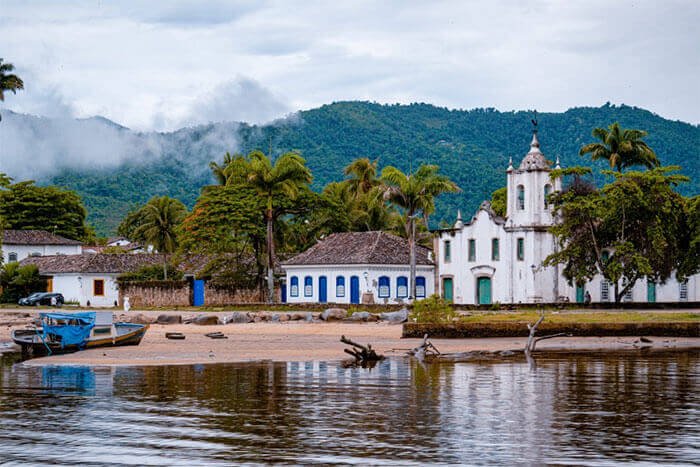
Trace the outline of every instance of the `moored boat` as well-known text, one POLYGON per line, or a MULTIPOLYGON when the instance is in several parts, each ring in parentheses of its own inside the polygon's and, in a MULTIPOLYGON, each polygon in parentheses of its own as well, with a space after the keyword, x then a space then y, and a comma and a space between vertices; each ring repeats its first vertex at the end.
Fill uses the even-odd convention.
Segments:
POLYGON ((148 329, 148 325, 119 322, 113 322, 112 312, 81 312, 77 313, 40 313, 41 328, 14 330, 11 337, 15 343, 21 346, 24 354, 34 356, 73 352, 96 347, 107 347, 133 345, 138 345, 148 329))

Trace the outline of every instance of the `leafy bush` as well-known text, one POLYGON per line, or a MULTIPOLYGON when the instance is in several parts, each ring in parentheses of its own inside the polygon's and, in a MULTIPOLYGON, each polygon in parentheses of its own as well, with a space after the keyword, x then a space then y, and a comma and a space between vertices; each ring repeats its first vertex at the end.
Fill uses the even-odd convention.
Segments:
POLYGON ((437 295, 433 295, 425 299, 416 301, 413 306, 412 315, 416 322, 423 323, 443 323, 452 321, 452 319, 456 317, 456 313, 446 300, 442 299, 437 295))
POLYGON ((16 303, 20 298, 25 297, 34 292, 46 291, 47 283, 46 279, 40 276, 37 265, 31 265, 21 266, 16 262, 10 262, 4 266, 0 275, 0 286, 2 290, 0 297, 0 302, 7 303, 16 303))

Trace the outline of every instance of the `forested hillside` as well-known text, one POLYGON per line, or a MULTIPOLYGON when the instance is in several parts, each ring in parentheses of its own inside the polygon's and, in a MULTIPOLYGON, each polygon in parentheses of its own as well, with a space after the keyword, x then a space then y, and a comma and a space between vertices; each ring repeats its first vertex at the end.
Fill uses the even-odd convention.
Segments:
MULTIPOLYGON (((340 102, 296 114, 292 117, 263 126, 229 123, 220 123, 161 134, 140 134, 118 127, 113 130, 117 134, 129 132, 132 139, 147 141, 133 149, 136 153, 117 166, 109 168, 64 169, 40 181, 73 188, 83 197, 89 212, 89 219, 100 234, 110 234, 131 206, 145 202, 153 195, 172 195, 192 207, 202 185, 212 183, 207 163, 221 160, 225 151, 246 153, 254 148, 276 154, 295 149, 303 155, 314 175, 313 187, 320 190, 327 182, 342 179, 342 168, 357 157, 379 158, 379 166, 394 165, 405 171, 426 162, 436 164, 463 189, 461 193, 439 197, 434 222, 453 220, 458 208, 468 217, 495 189, 505 184, 505 170, 511 155, 516 165, 527 151, 531 136, 531 112, 500 112, 492 109, 450 110, 426 104, 398 105, 382 105, 364 102, 340 102)), ((656 151, 663 165, 678 164, 693 181, 680 189, 686 195, 700 193, 700 127, 664 119, 648 111, 634 107, 605 105, 598 108, 575 108, 562 113, 538 113, 541 149, 550 160, 560 157, 562 166, 589 164, 589 159, 578 157, 578 150, 584 144, 592 141, 591 130, 618 121, 623 127, 642 129, 650 133, 645 140, 656 151)), ((96 158, 101 148, 95 147, 96 158)))

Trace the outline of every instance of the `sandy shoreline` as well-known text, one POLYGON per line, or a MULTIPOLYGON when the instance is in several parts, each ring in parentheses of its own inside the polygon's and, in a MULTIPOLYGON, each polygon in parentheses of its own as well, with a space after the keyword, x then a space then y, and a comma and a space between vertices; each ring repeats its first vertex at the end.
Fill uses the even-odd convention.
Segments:
MULTIPOLYGON (((404 350, 417 346, 420 339, 401 339, 402 326, 383 323, 311 322, 296 321, 292 322, 267 322, 205 326, 186 324, 163 325, 152 324, 139 346, 93 349, 71 354, 46 357, 25 361, 26 365, 50 365, 129 366, 251 362, 264 360, 279 361, 341 361, 349 357, 342 351, 346 346, 339 341, 342 334, 360 343, 371 343, 374 348, 388 356, 403 356, 404 350), (186 335, 186 340, 170 340, 165 338, 165 332, 180 332, 186 335), (204 335, 216 331, 224 333, 229 339, 212 339, 204 335)), ((576 337, 546 340, 538 344, 538 349, 578 351, 599 350, 631 350, 638 337, 576 337)), ((442 353, 515 350, 524 348, 526 338, 482 338, 478 339, 432 339, 433 342, 442 353)), ((0 342, 10 341, 10 331, 15 328, 24 328, 31 319, 25 311, 14 310, 0 313, 0 342)), ((654 349, 700 349, 700 338, 686 338, 652 337, 654 349)), ((146 314, 160 314, 163 312, 146 312, 146 314)), ((192 313, 178 313, 185 317, 192 313)))

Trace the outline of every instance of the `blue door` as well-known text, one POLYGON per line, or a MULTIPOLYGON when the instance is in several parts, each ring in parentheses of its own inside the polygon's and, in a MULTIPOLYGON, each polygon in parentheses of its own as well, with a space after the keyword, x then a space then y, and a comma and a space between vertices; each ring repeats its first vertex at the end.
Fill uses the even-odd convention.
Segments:
POLYGON ((350 302, 353 304, 360 304, 360 295, 359 276, 352 276, 350 280, 350 302))
POLYGON ((205 301, 204 286, 204 280, 193 280, 193 306, 203 306, 205 301))
POLYGON ((319 279, 319 303, 326 303, 327 301, 327 280, 326 276, 320 276, 319 279))
POLYGON ((281 301, 282 303, 286 303, 287 301, 287 292, 286 285, 287 284, 283 283, 281 285, 281 301))

